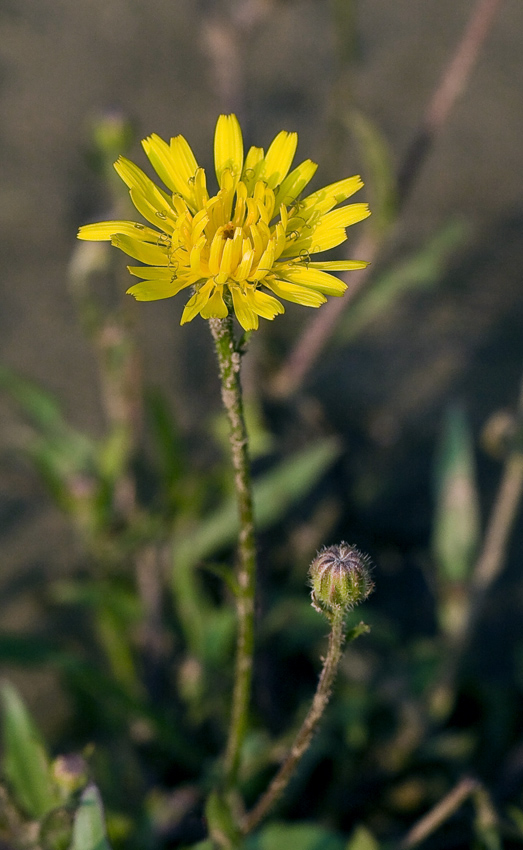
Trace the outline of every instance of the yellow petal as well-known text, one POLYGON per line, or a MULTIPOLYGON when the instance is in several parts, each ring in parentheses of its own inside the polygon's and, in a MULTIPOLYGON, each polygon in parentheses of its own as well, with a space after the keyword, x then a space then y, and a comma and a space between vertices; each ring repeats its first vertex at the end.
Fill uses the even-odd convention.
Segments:
POLYGON ((172 234, 175 229, 177 224, 177 220, 171 208, 164 208, 159 209, 135 187, 128 191, 132 201, 137 210, 146 220, 162 229, 167 233, 172 234))
POLYGON ((243 161, 243 140, 240 125, 235 115, 220 115, 216 125, 214 144, 214 153, 216 174, 219 186, 223 188, 223 178, 224 172, 229 171, 233 178, 233 183, 235 187, 242 173, 243 161))
POLYGON ((282 273, 283 277, 291 282, 301 284, 312 288, 327 295, 332 295, 341 296, 347 288, 346 284, 334 276, 320 270, 308 267, 296 265, 296 266, 282 273))
POLYGON ((250 305, 245 293, 236 286, 229 287, 232 295, 234 311, 241 326, 247 331, 256 330, 259 325, 258 315, 255 313, 250 305))
POLYGON ((252 146, 249 150, 246 157, 242 173, 242 182, 244 182, 249 192, 256 181, 264 156, 264 152, 263 148, 252 146))
POLYGON ((253 274, 249 275, 249 279, 258 281, 271 271, 273 265, 275 245, 272 239, 268 244, 258 263, 258 267, 253 274))
POLYGON ((165 266, 169 265, 170 249, 137 240, 125 235, 116 234, 111 238, 111 243, 130 256, 148 265, 157 266, 165 266))
POLYGON ((282 182, 286 177, 295 154, 298 140, 297 133, 290 133, 282 130, 275 138, 271 144, 266 154, 263 166, 258 175, 258 179, 263 179, 269 187, 273 188, 282 182))
POLYGON ((317 307, 326 302, 327 298, 319 292, 297 284, 278 279, 264 280, 264 286, 271 289, 276 295, 287 300, 304 306, 317 307))
POLYGON ((341 260, 339 261, 326 261, 308 262, 306 267, 311 268, 322 269, 328 271, 341 271, 356 270, 366 268, 370 263, 366 261, 346 260, 341 260))
POLYGON ((324 229, 342 227, 347 227, 365 219, 372 214, 367 203, 359 203, 345 206, 324 215, 318 227, 324 229))
POLYGON ((92 241, 110 241, 111 237, 116 234, 124 234, 147 242, 158 243, 165 235, 140 223, 128 221, 106 221, 85 225, 80 227, 78 233, 78 238, 83 240, 92 241))
POLYGON ((149 221, 157 223, 163 227, 160 222, 170 220, 174 226, 176 222, 176 216, 169 197, 151 181, 140 168, 124 157, 120 157, 114 164, 114 168, 129 188, 133 202, 141 214, 149 221))
POLYGON ((159 300, 171 297, 175 295, 184 288, 190 285, 192 282, 183 279, 172 282, 160 280, 146 280, 135 284, 127 290, 127 294, 132 294, 137 301, 150 301, 159 300))
POLYGON ((192 320, 201 310, 207 303, 212 293, 214 286, 213 280, 210 280, 203 284, 200 288, 188 301, 183 311, 180 323, 182 325, 192 320))
POLYGON ((275 203, 278 208, 282 204, 289 205, 296 200, 297 197, 303 190, 313 177, 317 169, 318 165, 309 159, 303 162, 296 168, 283 180, 276 193, 276 199, 275 203))
POLYGON ((177 171, 184 181, 188 181, 195 173, 198 167, 197 161, 188 142, 182 134, 170 138, 170 147, 173 159, 177 171))
POLYGON ((128 271, 134 276, 149 280, 153 280, 172 281, 176 278, 178 270, 176 266, 169 265, 165 267, 137 266, 127 266, 128 271))
POLYGON ((179 178, 174 165, 170 147, 158 134, 153 134, 142 141, 142 145, 146 154, 158 175, 169 189, 174 192, 178 191, 179 178))
POLYGON ((186 140, 181 134, 170 139, 170 149, 172 164, 172 176, 175 183, 176 189, 189 204, 194 208, 192 184, 198 169, 198 164, 190 146, 186 140))
POLYGON ((223 299, 222 288, 217 286, 204 307, 200 311, 202 318, 206 319, 213 318, 225 318, 228 314, 228 309, 223 299))
POLYGON ((362 188, 364 184, 359 174, 328 185, 306 197, 298 204, 301 212, 314 208, 318 209, 325 213, 351 196, 362 188))
POLYGON ((276 315, 284 313, 284 307, 278 300, 267 294, 257 289, 254 290, 246 289, 246 298, 247 302, 253 311, 262 317, 272 321, 276 315))

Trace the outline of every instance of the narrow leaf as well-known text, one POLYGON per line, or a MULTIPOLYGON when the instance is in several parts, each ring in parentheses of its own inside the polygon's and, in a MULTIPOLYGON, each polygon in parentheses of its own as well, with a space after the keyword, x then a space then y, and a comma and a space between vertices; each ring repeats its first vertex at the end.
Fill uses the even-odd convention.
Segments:
POLYGON ((355 828, 347 845, 346 850, 379 850, 379 844, 370 831, 364 825, 360 825, 355 828))
MULTIPOLYGON (((255 481, 253 491, 254 506, 258 530, 263 530, 281 518, 289 508, 308 493, 340 453, 340 447, 336 440, 329 439, 297 453, 255 481)), ((174 554, 176 569, 194 564, 235 541, 239 529, 235 499, 231 499, 209 516, 203 519, 200 524, 176 539, 174 545, 174 554)))
POLYGON ((3 724, 4 758, 3 763, 4 771, 16 799, 19 804, 30 817, 40 819, 50 812, 59 802, 53 787, 51 775, 50 763, 44 744, 30 715, 17 690, 5 681, 0 688, 4 709, 3 724))
POLYGON ((105 825, 103 806, 100 794, 95 784, 89 784, 81 795, 80 803, 75 816, 73 828, 73 840, 71 850, 111 850, 107 837, 105 825))
POLYGON ((449 410, 445 420, 441 442, 436 461, 435 478, 435 510, 432 545, 434 556, 443 582, 463 582, 470 573, 479 544, 480 530, 479 505, 476 483, 472 436, 463 409, 456 407, 449 410))
POLYGON ((338 328, 336 339, 338 344, 344 344, 352 340, 371 326, 373 322, 391 308, 400 296, 409 291, 424 289, 434 286, 440 281, 450 257, 458 247, 464 243, 468 232, 462 221, 456 219, 448 223, 430 240, 424 245, 421 251, 378 276, 346 313, 338 328))

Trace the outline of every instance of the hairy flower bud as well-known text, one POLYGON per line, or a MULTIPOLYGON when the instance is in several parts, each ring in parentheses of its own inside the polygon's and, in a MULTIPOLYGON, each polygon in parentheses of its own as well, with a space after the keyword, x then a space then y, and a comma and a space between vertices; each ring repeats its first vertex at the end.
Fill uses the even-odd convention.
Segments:
POLYGON ((367 598, 375 587, 370 575, 371 568, 368 556, 361 553, 357 548, 342 541, 340 544, 322 548, 310 566, 309 573, 312 590, 311 595, 313 607, 329 617, 336 611, 348 611, 367 598))

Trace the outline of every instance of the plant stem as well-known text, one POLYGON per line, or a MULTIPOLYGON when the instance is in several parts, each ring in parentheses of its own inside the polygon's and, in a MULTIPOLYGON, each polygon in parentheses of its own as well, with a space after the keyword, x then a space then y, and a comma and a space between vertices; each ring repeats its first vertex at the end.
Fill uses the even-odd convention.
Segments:
POLYGON ((253 505, 248 447, 248 438, 244 418, 240 377, 241 353, 235 348, 231 315, 224 319, 210 319, 209 323, 218 358, 221 383, 221 395, 230 426, 230 441, 240 525, 236 574, 236 601, 238 624, 235 675, 231 717, 225 759, 225 786, 230 789, 236 785, 242 746, 246 732, 252 676, 254 641, 254 608, 256 564, 253 505))
MULTIPOLYGON (((251 832, 266 815, 284 791, 291 777, 308 748, 328 703, 342 653, 342 648, 345 638, 345 612, 341 609, 334 613, 332 620, 332 627, 329 637, 328 651, 311 707, 297 734, 289 754, 270 784, 255 806, 245 817, 241 826, 244 834, 251 832)), ((361 623, 350 635, 350 640, 368 629, 361 623)))
POLYGON ((468 798, 472 796, 481 787, 477 780, 466 776, 425 815, 411 828, 399 846, 401 850, 409 850, 419 845, 452 816, 468 798))

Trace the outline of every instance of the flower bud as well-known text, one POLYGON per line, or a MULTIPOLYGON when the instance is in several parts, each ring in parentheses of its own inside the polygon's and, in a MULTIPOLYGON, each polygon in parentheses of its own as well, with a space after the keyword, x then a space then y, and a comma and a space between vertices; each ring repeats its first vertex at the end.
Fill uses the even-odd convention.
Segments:
POLYGON ((371 568, 368 556, 363 554, 355 547, 343 542, 338 545, 322 548, 310 566, 309 573, 312 590, 311 595, 313 607, 329 617, 336 611, 348 611, 367 598, 375 587, 370 575, 371 568))

